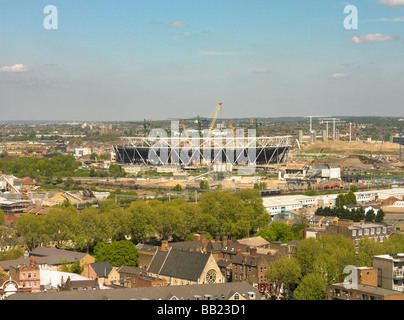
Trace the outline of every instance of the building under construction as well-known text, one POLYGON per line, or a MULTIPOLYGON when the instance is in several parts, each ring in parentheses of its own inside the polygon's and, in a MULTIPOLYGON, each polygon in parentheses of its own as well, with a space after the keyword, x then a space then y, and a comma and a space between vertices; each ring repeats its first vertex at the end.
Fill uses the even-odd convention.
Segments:
POLYGON ((186 166, 191 165, 208 165, 224 163, 229 163, 233 165, 254 165, 279 164, 286 160, 291 145, 291 136, 265 137, 256 137, 256 130, 249 131, 245 138, 243 130, 236 130, 229 121, 229 129, 223 130, 221 125, 219 130, 213 130, 222 103, 218 103, 208 130, 203 131, 199 122, 199 130, 191 134, 182 120, 171 122, 171 137, 167 137, 164 131, 158 129, 147 137, 133 138, 122 138, 122 144, 114 146, 115 159, 118 164, 151 165, 158 165, 173 164, 186 166), (179 131, 179 121, 183 130, 179 131))
POLYGON ((182 143, 178 143, 178 139, 162 139, 158 141, 147 138, 132 137, 121 138, 122 144, 114 146, 115 159, 117 164, 152 165, 174 164, 181 165, 208 165, 220 163, 230 163, 236 165, 244 165, 253 164, 258 165, 277 164, 282 163, 287 159, 288 153, 292 145, 290 136, 284 136, 280 137, 255 137, 244 143, 238 143, 229 147, 229 143, 223 143, 223 139, 216 138, 212 138, 206 141, 201 138, 193 138, 187 139, 182 143))

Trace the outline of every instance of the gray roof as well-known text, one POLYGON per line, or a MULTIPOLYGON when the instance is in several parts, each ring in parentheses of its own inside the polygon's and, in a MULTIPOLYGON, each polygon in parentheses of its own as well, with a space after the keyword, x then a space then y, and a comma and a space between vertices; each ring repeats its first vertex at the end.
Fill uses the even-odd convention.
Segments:
POLYGON ((38 257, 49 256, 64 254, 68 254, 72 253, 72 251, 62 250, 61 249, 42 247, 39 246, 29 252, 30 256, 34 256, 38 257))
POLYGON ((122 266, 118 269, 118 273, 126 274, 139 275, 145 272, 146 270, 144 268, 129 266, 122 266))
POLYGON ((86 254, 77 252, 72 252, 69 254, 56 255, 52 256, 38 257, 18 258, 20 259, 12 260, 0 261, 0 265, 5 271, 9 271, 10 266, 17 266, 21 264, 30 264, 31 260, 39 264, 39 265, 43 264, 54 265, 61 265, 65 261, 68 263, 72 263, 76 261, 80 261, 86 254))
POLYGON ((169 243, 168 246, 178 250, 191 250, 196 251, 197 248, 199 251, 203 251, 204 245, 202 241, 187 241, 185 242, 181 242, 169 243))
POLYGON ((101 262, 91 263, 90 265, 93 269, 99 278, 100 277, 107 277, 113 268, 112 268, 111 264, 107 261, 105 261, 101 262))
POLYGON ((155 252, 158 248, 158 246, 157 246, 146 244, 144 244, 140 243, 136 245, 137 250, 140 251, 140 250, 142 251, 146 251, 155 252))
POLYGON ((104 290, 70 291, 39 293, 14 294, 8 297, 7 300, 160 300, 169 300, 174 296, 178 299, 188 300, 194 300, 196 295, 204 299, 205 296, 210 295, 212 299, 227 300, 236 292, 249 300, 249 293, 255 294, 254 300, 260 299, 260 295, 257 289, 250 284, 243 282, 230 282, 232 283, 212 284, 206 284, 179 286, 151 287, 139 288, 131 288, 104 290))
POLYGON ((149 267, 148 272, 166 276, 194 281, 197 281, 200 277, 211 255, 198 252, 192 252, 173 249, 167 252, 159 250, 154 257, 149 267))

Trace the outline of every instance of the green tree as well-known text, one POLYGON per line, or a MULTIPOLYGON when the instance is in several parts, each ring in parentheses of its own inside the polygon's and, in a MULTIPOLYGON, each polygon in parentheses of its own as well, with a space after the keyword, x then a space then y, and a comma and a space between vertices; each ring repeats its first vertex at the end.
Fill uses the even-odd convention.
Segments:
POLYGON ((284 223, 276 221, 274 221, 271 225, 269 231, 274 235, 275 241, 288 242, 294 240, 295 236, 295 235, 292 230, 291 227, 284 223))
POLYGON ((375 222, 380 223, 382 223, 384 219, 385 214, 383 210, 381 209, 379 209, 377 213, 375 218, 375 222))
POLYGON ((70 267, 70 271, 71 273, 75 273, 81 275, 81 274, 83 271, 84 267, 80 266, 80 262, 79 261, 75 261, 75 263, 74 261, 70 267))
POLYGON ((44 232, 43 227, 43 220, 42 216, 38 216, 30 214, 25 214, 20 217, 17 221, 16 228, 18 235, 23 237, 25 243, 30 250, 32 250, 37 246, 43 241, 43 236, 44 232))
POLYGON ((156 232, 156 227, 158 219, 157 208, 143 201, 137 201, 132 203, 129 207, 124 209, 129 213, 129 221, 130 228, 129 233, 132 239, 136 242, 142 243, 146 241, 152 235, 156 232))
POLYGON ((138 252, 136 246, 132 242, 125 240, 118 241, 114 241, 110 244, 106 244, 100 241, 94 248, 94 255, 97 262, 108 261, 111 265, 115 267, 126 266, 138 266, 138 252))
POLYGON ((311 273, 304 276, 294 292, 293 296, 295 300, 325 300, 327 293, 327 284, 321 274, 317 273, 311 273))
POLYGON ((276 260, 270 264, 270 267, 267 271, 267 276, 270 282, 283 283, 287 292, 287 296, 298 284, 302 275, 301 267, 298 260, 292 257, 292 258, 283 257, 276 260))
POLYGON ((209 190, 210 186, 209 188, 209 184, 207 180, 201 180, 199 185, 200 189, 205 190, 209 190))
POLYGON ((374 221, 376 217, 376 215, 373 209, 369 210, 368 210, 365 216, 365 222, 374 222, 374 221))
POLYGON ((2 209, 0 209, 0 226, 4 225, 5 221, 5 215, 2 209))
POLYGON ((353 185, 350 186, 350 191, 357 192, 358 192, 359 188, 357 187, 359 186, 353 185))

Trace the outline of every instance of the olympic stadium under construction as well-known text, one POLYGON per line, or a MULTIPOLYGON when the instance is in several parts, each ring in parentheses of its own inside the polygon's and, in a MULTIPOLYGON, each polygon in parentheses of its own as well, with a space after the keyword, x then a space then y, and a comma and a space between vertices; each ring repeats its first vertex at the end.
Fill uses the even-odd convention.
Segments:
POLYGON ((187 166, 190 165, 208 165, 220 163, 229 163, 237 165, 245 165, 249 164, 260 165, 279 164, 285 162, 292 145, 292 136, 278 136, 276 137, 259 137, 247 138, 239 140, 235 139, 211 138, 206 139, 202 138, 169 138, 153 139, 142 137, 127 137, 121 138, 121 144, 114 146, 114 150, 116 163, 124 165, 128 164, 139 165, 155 165, 174 164, 187 166))

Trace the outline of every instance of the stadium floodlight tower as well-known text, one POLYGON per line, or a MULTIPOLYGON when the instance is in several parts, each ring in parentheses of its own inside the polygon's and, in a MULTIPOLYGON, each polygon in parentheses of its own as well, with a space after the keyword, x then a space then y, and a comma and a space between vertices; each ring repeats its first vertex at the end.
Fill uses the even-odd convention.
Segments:
POLYGON ((313 131, 312 126, 312 118, 327 118, 330 116, 307 116, 304 118, 310 118, 310 123, 309 121, 310 125, 310 129, 309 127, 310 133, 313 131))

